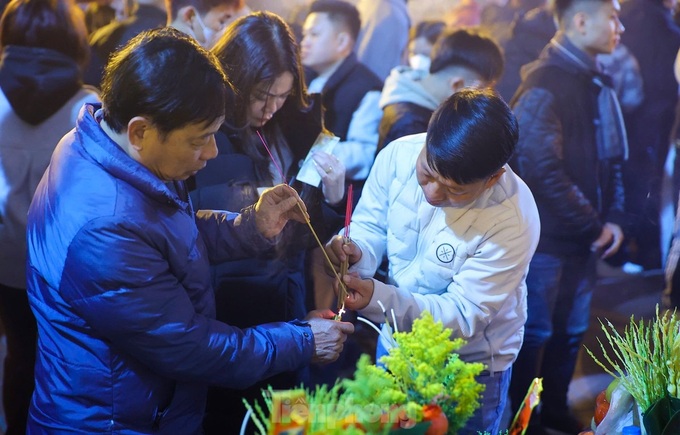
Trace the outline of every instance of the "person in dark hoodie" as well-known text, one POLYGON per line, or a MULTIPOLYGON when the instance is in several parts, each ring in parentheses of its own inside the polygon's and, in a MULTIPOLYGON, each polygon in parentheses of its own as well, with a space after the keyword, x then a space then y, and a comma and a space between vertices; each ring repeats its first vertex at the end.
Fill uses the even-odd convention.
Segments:
POLYGON ((523 346, 514 365, 510 393, 514 409, 519 407, 533 378, 542 376, 544 388, 540 416, 542 426, 573 434, 578 433, 582 425, 568 412, 567 392, 583 337, 588 325, 597 258, 608 258, 618 251, 624 239, 622 227, 625 222, 622 165, 628 152, 622 114, 610 78, 598 69, 596 55, 613 51, 624 29, 618 18, 620 7, 617 0, 556 0, 555 12, 559 25, 558 31, 537 60, 523 69, 523 81, 512 102, 520 127, 520 138, 511 165, 535 195, 541 221, 541 235, 537 250, 531 261, 527 278, 527 319, 523 346))
POLYGON ((425 132, 433 112, 439 105, 454 93, 466 87, 476 86, 487 87, 492 86, 495 80, 501 75, 503 68, 503 56, 499 47, 491 38, 471 29, 448 30, 438 38, 432 52, 432 62, 428 72, 408 67, 395 67, 386 81, 380 100, 380 107, 384 110, 379 130, 378 152, 390 142, 403 136, 425 132))
POLYGON ((81 70, 88 57, 87 33, 82 12, 71 0, 14 0, 7 6, 0 23, 0 48, 2 55, 0 66, 0 178, 0 289, 0 319, 4 325, 7 338, 7 352, 3 389, 4 406, 8 425, 7 434, 26 434, 27 413, 33 388, 33 369, 35 362, 36 322, 29 306, 26 291, 26 225, 28 208, 38 183, 60 138, 73 127, 79 110, 83 103, 99 101, 96 91, 82 85, 81 70))

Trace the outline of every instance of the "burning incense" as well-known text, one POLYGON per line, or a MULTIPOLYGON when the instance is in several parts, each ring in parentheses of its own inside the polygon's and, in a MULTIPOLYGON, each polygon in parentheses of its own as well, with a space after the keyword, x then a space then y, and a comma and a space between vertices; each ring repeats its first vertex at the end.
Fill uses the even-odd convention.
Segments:
MULTIPOLYGON (((345 312, 344 307, 344 301, 348 294, 346 286, 342 280, 342 276, 347 273, 347 261, 343 262, 340 275, 336 272, 332 262, 325 251, 323 243, 321 242, 312 225, 309 216, 305 213, 300 200, 297 203, 298 207, 306 218, 305 220, 321 251, 339 283, 340 291, 338 298, 338 312, 334 318, 336 320, 341 320, 342 316, 345 312)), ((281 167, 276 160, 262 135, 259 130, 255 130, 262 143, 279 173, 283 182, 287 184, 285 176, 281 167)), ((345 238, 344 243, 349 243, 349 224, 348 215, 345 216, 345 238)), ((351 214, 352 200, 352 186, 350 185, 348 192, 348 197, 347 208, 351 214)))

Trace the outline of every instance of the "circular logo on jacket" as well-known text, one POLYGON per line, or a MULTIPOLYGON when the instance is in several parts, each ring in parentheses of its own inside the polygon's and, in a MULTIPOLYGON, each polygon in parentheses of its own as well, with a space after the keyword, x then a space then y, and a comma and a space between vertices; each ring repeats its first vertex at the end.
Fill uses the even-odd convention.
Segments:
POLYGON ((455 251, 452 245, 447 243, 445 243, 438 246, 436 250, 436 254, 438 259, 443 263, 450 263, 453 259, 455 255, 455 251))

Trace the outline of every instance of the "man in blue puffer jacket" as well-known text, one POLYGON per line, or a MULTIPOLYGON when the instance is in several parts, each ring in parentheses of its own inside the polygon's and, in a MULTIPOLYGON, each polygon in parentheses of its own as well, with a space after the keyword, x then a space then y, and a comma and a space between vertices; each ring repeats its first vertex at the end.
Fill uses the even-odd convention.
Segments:
POLYGON ((331 312, 313 313, 308 320, 264 325, 243 330, 216 321, 214 295, 210 283, 209 263, 256 254, 272 246, 272 240, 290 219, 304 222, 307 216, 295 191, 284 184, 266 191, 257 203, 238 214, 215 211, 193 212, 183 181, 217 155, 214 134, 223 121, 226 104, 226 80, 217 60, 177 30, 163 29, 141 34, 113 56, 105 72, 102 90, 102 107, 85 104, 75 128, 60 141, 31 204, 28 221, 28 293, 39 331, 35 389, 30 410, 28 433, 105 433, 128 434, 153 433, 184 434, 200 433, 208 384, 239 388, 282 371, 293 370, 310 362, 327 362, 336 359, 351 325, 330 320, 331 312))

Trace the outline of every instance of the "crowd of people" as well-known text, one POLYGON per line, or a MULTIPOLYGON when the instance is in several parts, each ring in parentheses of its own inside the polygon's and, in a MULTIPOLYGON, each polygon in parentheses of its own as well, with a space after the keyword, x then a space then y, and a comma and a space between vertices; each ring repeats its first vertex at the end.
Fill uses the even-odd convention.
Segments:
POLYGON ((677 137, 680 34, 673 0, 556 0, 551 3, 515 0, 505 3, 461 1, 440 19, 412 20, 406 0, 326 0, 279 2, 248 0, 114 0, 78 4, 71 0, 11 0, 1 4, 0 37, 0 320, 7 343, 3 388, 7 433, 238 433, 246 412, 242 400, 261 400, 261 389, 319 385, 350 374, 361 351, 380 359, 386 344, 356 321, 357 314, 377 324, 384 322, 383 306, 394 311, 398 330, 406 330, 426 310, 467 343, 458 351, 463 360, 486 365, 476 380, 485 386, 480 406, 461 433, 500 432, 505 410, 517 411, 533 378, 544 378, 542 404, 528 434, 542 434, 547 428, 576 435, 583 427, 568 409, 567 392, 588 323, 598 264, 629 273, 667 267, 666 307, 675 307, 680 296, 680 237, 663 260, 660 230, 661 182, 668 150, 677 137), (337 291, 347 287, 346 314, 337 319, 337 291), (348 274, 336 277, 346 261, 348 274))

